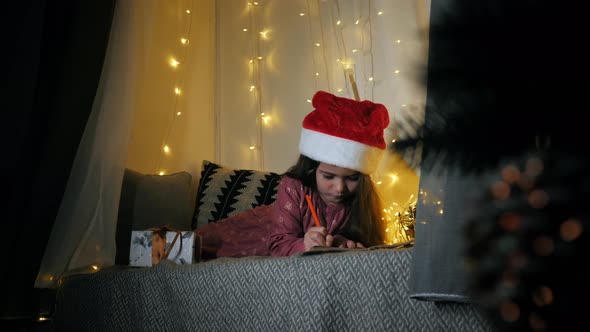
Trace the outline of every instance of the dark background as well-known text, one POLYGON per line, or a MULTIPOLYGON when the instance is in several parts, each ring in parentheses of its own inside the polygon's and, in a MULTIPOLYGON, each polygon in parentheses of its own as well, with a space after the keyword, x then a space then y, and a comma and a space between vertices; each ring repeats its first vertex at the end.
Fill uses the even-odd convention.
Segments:
POLYGON ((43 303, 43 294, 33 288, 34 283, 51 229, 58 210, 76 151, 90 113, 100 76, 115 4, 114 0, 57 1, 45 0, 20 0, 3 3, 1 23, 3 62, 0 107, 2 118, 0 131, 4 148, 1 169, 3 188, 9 193, 2 201, 2 240, 0 244, 5 258, 2 263, 0 309, 0 328, 24 330, 33 327, 34 317, 43 303))

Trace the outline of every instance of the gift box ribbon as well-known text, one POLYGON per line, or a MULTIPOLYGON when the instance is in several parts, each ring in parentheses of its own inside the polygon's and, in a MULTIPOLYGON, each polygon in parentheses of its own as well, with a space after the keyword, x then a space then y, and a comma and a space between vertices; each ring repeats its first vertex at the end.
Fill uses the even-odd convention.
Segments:
POLYGON ((175 232, 176 234, 171 244, 165 252, 163 258, 163 259, 167 259, 178 238, 180 238, 180 249, 178 250, 182 250, 182 240, 181 231, 175 229, 171 227, 167 224, 166 224, 159 228, 150 228, 146 230, 150 231, 154 231, 153 232, 158 234, 162 239, 166 240, 166 232, 175 232))

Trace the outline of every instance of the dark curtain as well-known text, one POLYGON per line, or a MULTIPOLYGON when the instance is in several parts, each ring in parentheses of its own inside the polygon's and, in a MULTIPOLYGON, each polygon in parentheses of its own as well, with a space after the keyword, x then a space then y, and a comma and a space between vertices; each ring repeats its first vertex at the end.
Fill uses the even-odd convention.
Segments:
POLYGON ((78 146, 91 110, 100 76, 112 20, 115 0, 75 1, 22 0, 3 4, 1 24, 3 52, 6 59, 3 63, 3 96, 0 100, 3 117, 1 131, 4 144, 2 171, 3 183, 9 196, 2 201, 3 239, 0 243, 5 259, 1 276, 2 294, 0 301, 2 324, 17 319, 30 320, 39 305, 38 293, 33 286, 51 229, 59 207, 78 146))

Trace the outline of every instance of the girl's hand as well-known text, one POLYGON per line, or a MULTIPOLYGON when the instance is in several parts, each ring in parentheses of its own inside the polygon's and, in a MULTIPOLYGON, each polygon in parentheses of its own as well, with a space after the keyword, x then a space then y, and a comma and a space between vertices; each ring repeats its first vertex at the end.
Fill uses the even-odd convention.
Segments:
POLYGON ((341 235, 337 235, 333 236, 331 235, 327 235, 326 238, 326 245, 328 246, 332 246, 340 248, 347 248, 351 249, 356 248, 365 248, 363 244, 362 243, 353 241, 348 239, 341 235))
POLYGON ((315 246, 327 246, 326 240, 326 236, 330 236, 324 226, 316 226, 308 229, 304 236, 304 250, 307 251, 311 250, 315 246))

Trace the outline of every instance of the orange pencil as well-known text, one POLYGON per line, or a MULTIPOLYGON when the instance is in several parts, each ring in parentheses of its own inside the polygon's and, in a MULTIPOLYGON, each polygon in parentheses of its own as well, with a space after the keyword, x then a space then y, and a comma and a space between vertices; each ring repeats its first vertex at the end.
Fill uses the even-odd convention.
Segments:
POLYGON ((317 215, 313 204, 309 195, 306 195, 305 197, 307 201, 308 205, 313 217, 316 226, 321 226, 319 219, 317 215))

